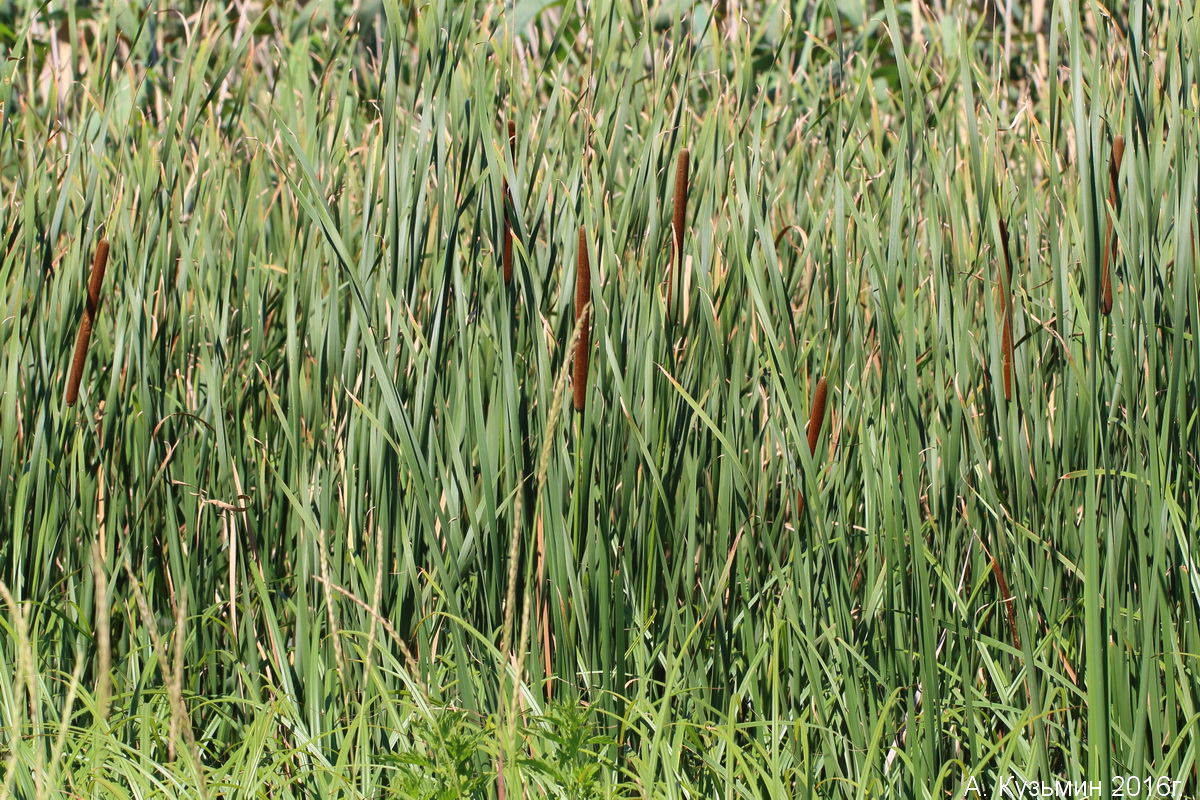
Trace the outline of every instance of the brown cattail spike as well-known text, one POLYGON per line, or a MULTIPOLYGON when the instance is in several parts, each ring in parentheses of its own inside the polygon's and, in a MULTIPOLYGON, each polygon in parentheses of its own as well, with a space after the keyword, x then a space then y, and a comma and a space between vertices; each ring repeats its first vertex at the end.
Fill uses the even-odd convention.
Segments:
POLYGON ((1020 650, 1020 641, 1019 637, 1013 609, 1013 597, 1009 590, 1008 585, 999 564, 993 556, 991 562, 992 569, 1000 589, 1003 601, 1005 605, 1014 647, 1020 650))
MULTIPOLYGON (((506 285, 511 284, 512 276, 512 224, 508 214, 508 209, 512 202, 511 194, 506 178, 502 178, 502 200, 504 204, 503 217, 503 277, 506 285)), ((515 167, 516 155, 516 128, 514 120, 507 121, 508 141, 511 154, 515 167)))
MULTIPOLYGON (((1113 233, 1112 219, 1106 213, 1107 221, 1102 258, 1101 279, 1101 293, 1100 310, 1105 315, 1110 315, 1113 305, 1113 297, 1110 267, 1110 259, 1115 262, 1118 242, 1113 233)), ((1109 169, 1109 202, 1115 214, 1117 210, 1119 174, 1125 146, 1123 136, 1118 135, 1114 138, 1109 169)))
MULTIPOLYGON (((818 381, 814 392, 807 432, 808 445, 811 455, 815 457, 816 448, 823 425, 825 415, 827 391, 827 379, 823 376, 818 381)), ((802 492, 798 496, 798 515, 802 516, 805 507, 805 503, 802 492)))
POLYGON ((102 285, 108 259, 109 245, 107 239, 101 239, 95 253, 88 288, 84 312, 79 328, 66 397, 67 407, 73 406, 76 402, 84 364, 90 341, 92 329, 100 307, 102 285))
POLYGON ((1002 218, 999 222, 1004 262, 1000 274, 1001 296, 1002 353, 1003 363, 1003 382, 1006 401, 1012 399, 1013 342, 1011 281, 1012 277, 1012 267, 1009 246, 1009 237, 1006 223, 1002 218))
POLYGON ((574 354, 573 393, 574 408, 582 412, 585 406, 590 344, 590 321, 587 307, 591 296, 590 279, 590 267, 587 249, 586 229, 582 224, 579 228, 576 287, 576 321, 580 331, 574 354))
POLYGON ((673 283, 677 280, 682 280, 683 246, 688 188, 688 179, 690 156, 688 149, 683 148, 678 155, 675 179, 675 189, 672 226, 674 239, 673 268, 672 264, 668 263, 667 298, 668 317, 672 312, 673 283))

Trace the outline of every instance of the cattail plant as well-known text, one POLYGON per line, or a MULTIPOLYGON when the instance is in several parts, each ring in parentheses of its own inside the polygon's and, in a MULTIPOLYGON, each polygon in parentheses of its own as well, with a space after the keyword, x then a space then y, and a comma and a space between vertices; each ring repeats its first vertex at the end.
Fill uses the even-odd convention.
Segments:
MULTIPOLYGON (((510 285, 512 280, 512 222, 509 217, 509 206, 513 203, 506 176, 502 181, 502 196, 504 204, 503 215, 503 277, 505 285, 510 285)), ((515 166, 516 156, 516 128, 514 120, 509 120, 507 124, 509 148, 515 166)))
POLYGON ((667 288, 667 302, 668 316, 672 311, 673 285, 676 279, 682 281, 684 227, 686 220, 686 206, 688 190, 688 178, 690 159, 689 149, 683 148, 678 155, 675 179, 675 189, 672 226, 674 239, 673 268, 672 263, 668 263, 667 288))
POLYGON ((1008 230, 1005 219, 999 221, 1003 254, 1003 264, 1000 271, 1001 299, 1002 355, 1003 383, 1006 400, 1011 400, 1012 394, 1013 340, 1012 309, 1012 297, 1011 288, 1012 270, 1009 246, 1008 230))
POLYGON ((1020 640, 1013 606, 1014 598, 1009 589, 1008 584, 998 562, 995 557, 989 554, 992 570, 998 584, 1005 607, 1014 647, 1020 650, 1020 640))
POLYGON ((579 229, 578 240, 576 291, 576 323, 581 329, 574 353, 573 396, 574 406, 577 411, 583 411, 585 406, 590 342, 590 322, 588 314, 588 304, 590 300, 590 267, 587 249, 586 228, 581 225, 579 229))
MULTIPOLYGON (((1108 216, 1102 257, 1101 280, 1101 295, 1100 310, 1105 315, 1110 315, 1113 305, 1112 282, 1110 268, 1110 257, 1115 263, 1118 243, 1113 233, 1112 216, 1108 216)), ((1118 179, 1125 145, 1123 136, 1118 135, 1114 138, 1109 169, 1109 202, 1116 214, 1118 199, 1118 179)))
MULTIPOLYGON (((823 375, 818 381, 814 393, 807 431, 808 445, 810 453, 814 457, 825 415, 827 391, 827 380, 823 375)), ((798 494, 798 517, 802 517, 805 507, 803 492, 798 494)))
POLYGON ((108 258, 109 246, 107 239, 102 237, 95 252, 88 288, 84 313, 80 323, 66 397, 67 407, 73 406, 77 399, 79 386, 93 326, 99 310, 101 298, 101 289, 108 258))

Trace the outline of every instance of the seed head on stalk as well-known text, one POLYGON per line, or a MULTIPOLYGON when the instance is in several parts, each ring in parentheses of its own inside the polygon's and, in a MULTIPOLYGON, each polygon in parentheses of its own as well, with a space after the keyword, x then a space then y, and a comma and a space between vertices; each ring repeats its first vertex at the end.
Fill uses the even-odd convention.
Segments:
POLYGON ((1011 400, 1012 396, 1013 339, 1011 286, 1012 270, 1009 246, 1008 228, 1004 219, 999 220, 1004 263, 1000 271, 1001 295, 1002 356, 1004 392, 1006 400, 1011 400))
POLYGON ((683 243, 686 218, 686 207, 689 183, 688 178, 690 159, 689 149, 684 148, 678 154, 676 171, 672 229, 674 238, 674 249, 672 261, 668 264, 667 287, 667 306, 668 316, 672 315, 673 286, 676 280, 682 281, 683 243))
MULTIPOLYGON (((827 392, 827 380, 823 375, 818 381, 814 392, 807 432, 808 445, 811 455, 815 457, 815 453, 825 415, 827 392)), ((802 517, 805 507, 803 492, 798 494, 798 517, 802 517)))
MULTIPOLYGON (((1113 233, 1112 218, 1108 216, 1102 257, 1101 280, 1101 295, 1100 310, 1106 316, 1110 314, 1113 306, 1113 298, 1110 262, 1116 260, 1118 242, 1113 233)), ((1118 197, 1118 181, 1125 143, 1122 135, 1118 135, 1114 138, 1109 169, 1109 202, 1115 214, 1117 209, 1118 197)))
POLYGON ((102 238, 96 247, 89 283, 84 312, 80 322, 66 396, 66 403, 69 408, 76 402, 84 364, 89 346, 92 330, 101 304, 101 290, 109 253, 109 244, 106 238, 102 238))
POLYGON ((581 330, 574 352, 573 399, 575 409, 582 412, 585 408, 590 340, 590 321, 588 307, 590 300, 590 267, 587 249, 586 227, 581 225, 578 234, 577 274, 576 283, 576 323, 581 330))
MULTIPOLYGON (((512 280, 512 222, 509 217, 508 207, 513 203, 506 176, 502 181, 503 223, 503 276, 505 285, 510 285, 512 280)), ((507 122, 508 140, 511 155, 515 166, 516 154, 516 129, 515 122, 511 119, 507 122)))

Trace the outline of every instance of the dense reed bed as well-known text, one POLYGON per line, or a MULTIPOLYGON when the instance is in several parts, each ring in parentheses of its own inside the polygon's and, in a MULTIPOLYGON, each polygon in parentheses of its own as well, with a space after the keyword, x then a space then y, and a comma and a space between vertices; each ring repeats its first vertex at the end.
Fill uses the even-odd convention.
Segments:
POLYGON ((1194 88, 1200 60, 1193 4, 702 3, 377 2, 77 4, 54 2, 0 8, 0 761, 0 798, 832 798, 996 798, 1001 781, 1111 781, 1111 775, 1168 780, 1172 798, 1197 797, 1200 624, 1197 258, 1200 127, 1194 88))

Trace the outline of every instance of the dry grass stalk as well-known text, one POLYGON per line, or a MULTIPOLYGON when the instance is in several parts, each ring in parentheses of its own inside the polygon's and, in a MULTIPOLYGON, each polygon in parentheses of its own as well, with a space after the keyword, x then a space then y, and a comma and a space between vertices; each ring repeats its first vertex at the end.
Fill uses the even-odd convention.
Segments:
MULTIPOLYGON (((807 431, 808 445, 810 453, 814 457, 825 415, 827 394, 827 380, 823 375, 817 382, 812 403, 807 431)), ((798 517, 802 517, 805 507, 805 502, 802 491, 798 495, 798 517)))
POLYGON ((99 310, 102 284, 108 260, 109 246, 107 239, 101 239, 95 253, 92 267, 84 313, 79 328, 66 397, 66 403, 69 408, 76 402, 84 364, 89 346, 93 326, 99 310))
MULTIPOLYGON (((502 178, 502 196, 504 204, 503 217, 503 276, 505 285, 510 285, 512 280, 512 222, 509 217, 509 207, 512 203, 511 192, 506 178, 502 178)), ((514 164, 516 159, 516 127, 514 121, 510 120, 507 123, 509 146, 514 164)))
POLYGON ((318 575, 312 578, 347 599, 364 611, 389 634, 398 647, 408 669, 408 677, 417 688, 421 695, 428 696, 428 690, 420 675, 420 668, 405 640, 399 634, 391 623, 370 605, 352 592, 318 575))
MULTIPOLYGON (((171 677, 170 694, 176 697, 182 697, 183 648, 186 640, 184 624, 186 617, 186 592, 180 592, 178 600, 175 604, 175 623, 173 641, 173 668, 171 677)), ((168 761, 175 761, 175 746, 178 730, 179 717, 172 714, 170 721, 168 743, 168 761)))
POLYGON ((92 549, 92 565, 95 601, 95 616, 94 627, 98 651, 97 684, 96 689, 98 716, 106 721, 111 697, 111 640, 109 606, 107 579, 103 567, 103 552, 98 542, 93 540, 92 549))
MULTIPOLYGON (((1101 297, 1100 310, 1105 315, 1110 315, 1113 305, 1113 298, 1110 262, 1116 260, 1118 242, 1113 233, 1113 223, 1110 215, 1107 219, 1102 259, 1101 278, 1101 297)), ((1109 169, 1109 202, 1116 214, 1118 199, 1118 179, 1125 145, 1123 136, 1119 135, 1114 138, 1109 169)))
POLYGON ((587 385, 588 363, 590 344, 590 321, 588 309, 591 294, 590 267, 587 249, 586 228, 581 225, 579 229, 576 288, 576 323, 582 330, 574 351, 573 396, 574 406, 577 411, 583 411, 585 406, 587 385))
POLYGON ((683 243, 686 218, 686 207, 688 191, 688 179, 690 160, 689 150, 685 148, 680 151, 677 161, 672 227, 674 239, 673 263, 668 263, 667 288, 667 303, 668 317, 672 314, 673 285, 675 281, 681 279, 683 259, 683 243))
MULTIPOLYGON (((9 608, 9 617, 15 629, 16 646, 15 669, 10 689, 16 711, 23 707, 20 696, 23 690, 26 696, 29 720, 37 720, 37 679, 33 649, 29 639, 27 610, 17 602, 4 581, 0 578, 0 597, 9 608)), ((0 785, 0 798, 8 798, 17 773, 16 766, 20 750, 12 746, 6 764, 4 784, 0 785)), ((44 769, 43 749, 39 746, 35 750, 37 755, 36 774, 42 774, 44 769)))
POLYGON ((1003 376, 1005 399, 1011 401, 1012 397, 1013 340, 1011 279, 1012 281, 1012 267, 1009 246, 1009 236, 1005 220, 999 220, 1004 262, 1000 273, 1003 376))
MULTIPOLYGON (((341 634, 335 618, 333 596, 328 570, 327 543, 323 527, 318 527, 319 562, 320 573, 323 580, 326 602, 327 617, 332 640, 334 647, 335 661, 339 671, 339 679, 344 681, 347 675, 345 660, 341 643, 341 634)), ((230 535, 231 542, 236 538, 230 535)))

